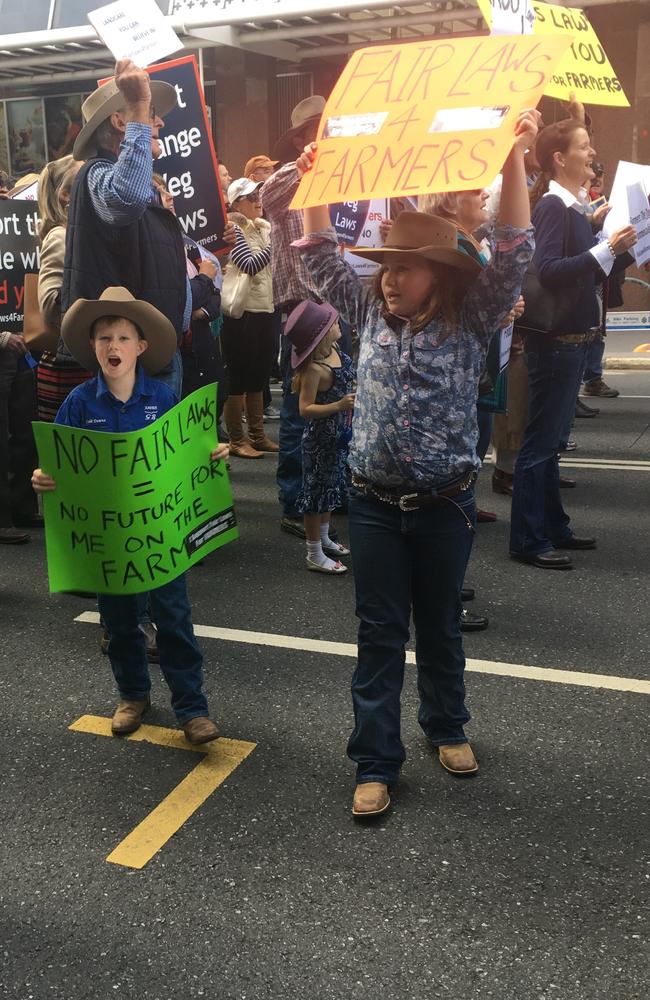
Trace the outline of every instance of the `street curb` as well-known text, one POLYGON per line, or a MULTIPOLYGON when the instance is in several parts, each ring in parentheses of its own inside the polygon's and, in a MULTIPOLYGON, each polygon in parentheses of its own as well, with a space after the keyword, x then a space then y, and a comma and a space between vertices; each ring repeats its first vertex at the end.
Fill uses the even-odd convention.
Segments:
POLYGON ((607 357, 603 359, 605 370, 650 370, 650 354, 646 357, 633 358, 625 357, 620 358, 612 357, 607 357))

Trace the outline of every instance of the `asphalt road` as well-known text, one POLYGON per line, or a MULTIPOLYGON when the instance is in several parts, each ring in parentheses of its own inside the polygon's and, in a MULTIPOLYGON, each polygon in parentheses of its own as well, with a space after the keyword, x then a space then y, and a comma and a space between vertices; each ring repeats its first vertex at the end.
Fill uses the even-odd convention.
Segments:
MULTIPOLYGON (((648 689, 629 690, 631 680, 647 680, 650 643, 647 603, 650 374, 607 373, 623 396, 602 402, 598 419, 578 421, 572 471, 580 485, 565 497, 577 532, 598 535, 598 550, 576 555, 573 573, 551 573, 512 563, 507 556, 508 500, 490 493, 488 469, 479 482, 480 504, 498 512, 498 522, 480 527, 467 581, 478 589, 474 608, 490 615, 490 629, 467 637, 466 654, 489 671, 467 673, 470 735, 482 768, 475 780, 457 781, 442 770, 417 731, 414 669, 408 668, 403 701, 403 729, 408 756, 392 812, 373 826, 357 826, 349 815, 354 775, 344 749, 351 722, 349 683, 354 660, 338 647, 310 649, 263 645, 259 635, 202 639, 211 709, 224 737, 257 745, 141 870, 105 859, 197 765, 197 753, 68 730, 83 715, 110 717, 115 698, 108 662, 98 653, 99 627, 73 620, 96 609, 90 599, 48 594, 42 532, 29 545, 0 552, 1 751, 3 836, 0 844, 1 996, 17 1000, 161 1000, 207 998, 218 1000, 351 1000, 379 997, 389 1000, 646 1000, 648 993, 648 689), (534 680, 507 666, 499 676, 500 663, 541 668, 534 680), (586 675, 609 675, 611 688, 586 675)), ((352 578, 324 578, 305 571, 303 543, 280 532, 272 459, 233 462, 232 476, 242 536, 189 573, 195 624, 334 643, 355 643, 352 578)), ((155 669, 152 726, 173 727, 165 686, 155 669)))

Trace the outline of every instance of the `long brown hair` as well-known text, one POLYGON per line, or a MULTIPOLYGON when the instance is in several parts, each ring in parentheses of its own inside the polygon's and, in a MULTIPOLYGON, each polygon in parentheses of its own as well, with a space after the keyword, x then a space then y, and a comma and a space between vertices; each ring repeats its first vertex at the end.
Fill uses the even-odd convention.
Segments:
POLYGON ((586 125, 573 118, 569 118, 547 125, 539 132, 535 145, 535 155, 541 169, 538 177, 530 192, 531 207, 535 206, 540 199, 546 194, 549 188, 550 180, 554 178, 556 171, 554 156, 556 152, 567 153, 575 132, 581 129, 586 131, 586 125))
MULTIPOLYGON (((428 298, 422 305, 420 309, 410 320, 411 329, 415 333, 421 332, 436 316, 446 328, 440 339, 446 339, 453 330, 453 326, 458 320, 462 300, 467 291, 472 279, 465 276, 457 267, 421 258, 430 266, 432 273, 437 276, 437 280, 428 298)), ((373 290, 379 302, 382 317, 391 327, 396 323, 396 317, 389 311, 382 289, 382 278, 388 266, 384 263, 375 274, 373 280, 373 290)))
POLYGON ((67 211, 61 201, 61 195, 72 188, 80 163, 71 155, 67 155, 56 160, 50 161, 43 169, 39 178, 38 192, 39 213, 41 220, 39 228, 39 234, 41 243, 50 230, 58 226, 65 226, 67 222, 67 211))

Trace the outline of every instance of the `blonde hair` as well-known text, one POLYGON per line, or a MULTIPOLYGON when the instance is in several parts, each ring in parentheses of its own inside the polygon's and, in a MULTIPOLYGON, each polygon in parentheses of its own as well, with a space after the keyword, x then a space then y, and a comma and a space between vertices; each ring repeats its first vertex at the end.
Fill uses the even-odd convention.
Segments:
POLYGON ((340 328, 338 322, 334 322, 323 338, 295 370, 291 385, 291 389, 294 394, 299 392, 301 383, 301 378, 312 363, 316 363, 325 359, 329 356, 334 345, 340 337, 340 328))
POLYGON ((61 201, 61 196, 70 190, 80 164, 71 154, 47 163, 41 172, 38 185, 38 201, 40 218, 39 235, 42 242, 49 231, 58 226, 65 226, 67 222, 67 216, 66 209, 61 201))
POLYGON ((435 215, 451 221, 455 221, 458 211, 458 203, 459 197, 462 192, 448 192, 444 193, 431 193, 418 196, 418 211, 431 215, 435 215))

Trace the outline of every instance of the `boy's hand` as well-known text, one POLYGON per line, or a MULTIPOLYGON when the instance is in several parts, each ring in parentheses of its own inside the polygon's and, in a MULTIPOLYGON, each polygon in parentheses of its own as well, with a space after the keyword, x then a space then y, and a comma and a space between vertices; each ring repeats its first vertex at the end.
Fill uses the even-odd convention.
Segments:
POLYGON ((306 172, 310 170, 313 164, 317 145, 315 141, 304 147, 304 151, 296 161, 296 167, 299 178, 302 178, 306 172))
POLYGON ((353 410, 355 403, 355 393, 350 393, 342 398, 339 402, 339 410, 344 411, 353 410))
POLYGON ((216 461, 223 460, 227 460, 229 456, 229 445, 225 443, 220 443, 211 453, 211 460, 216 461))
POLYGON ((53 478, 39 468, 33 471, 31 481, 32 487, 36 493, 41 493, 55 490, 56 484, 53 478))

